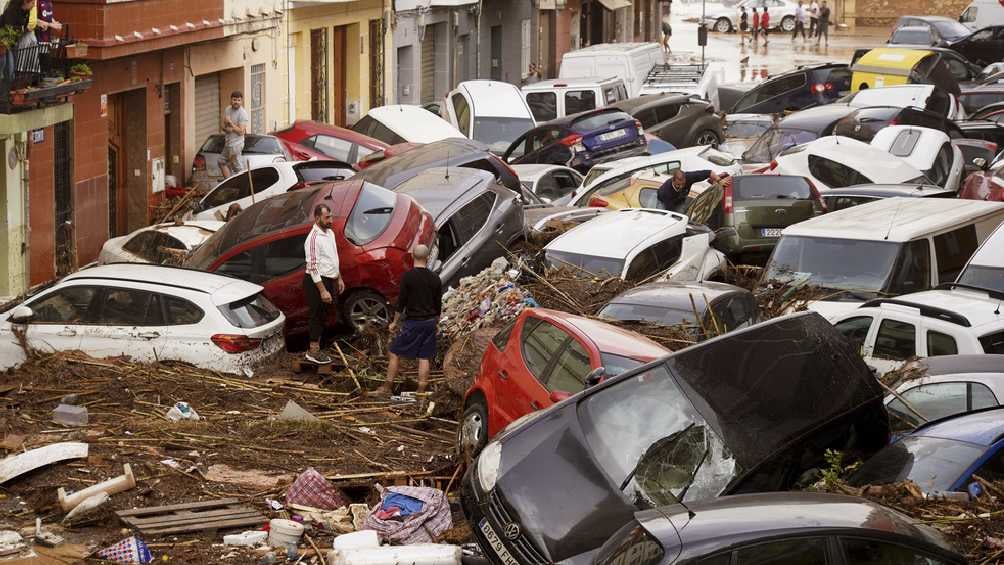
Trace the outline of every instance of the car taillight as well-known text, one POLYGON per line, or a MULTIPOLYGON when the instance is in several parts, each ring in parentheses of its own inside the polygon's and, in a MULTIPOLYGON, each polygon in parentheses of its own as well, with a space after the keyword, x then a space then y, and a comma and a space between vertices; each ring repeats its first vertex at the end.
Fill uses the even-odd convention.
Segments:
POLYGON ((569 147, 571 147, 577 144, 582 140, 582 136, 578 134, 571 134, 559 140, 559 144, 569 147))
POLYGON ((770 165, 768 166, 767 170, 773 171, 774 170, 778 167, 778 163, 776 159, 771 161, 770 165))
POLYGON ((723 212, 726 214, 731 214, 733 211, 733 184, 730 179, 723 187, 723 212))
POLYGON ((822 83, 814 84, 812 87, 813 92, 820 93, 829 92, 833 91, 834 87, 832 83, 826 82, 828 83, 822 83))
POLYGON ((806 178, 805 180, 809 186, 812 197, 814 199, 818 202, 821 208, 823 213, 827 212, 828 210, 824 200, 822 199, 820 191, 810 179, 806 178))
POLYGON ((301 189, 307 186, 307 183, 303 181, 299 181, 288 189, 288 191, 292 191, 296 190, 301 189))
POLYGON ((515 169, 514 169, 503 159, 493 154, 489 155, 489 157, 492 161, 498 164, 508 172, 518 183, 519 176, 515 169))
POLYGON ((224 334, 216 334, 211 337, 212 342, 221 349, 228 353, 239 353, 252 350, 258 348, 261 344, 262 340, 258 338, 250 338, 244 335, 224 334))
POLYGON ((591 197, 588 203, 588 207, 605 208, 609 206, 609 202, 604 199, 597 197, 591 197))
POLYGON ((206 161, 204 156, 200 153, 195 156, 193 163, 193 170, 206 170, 206 161))

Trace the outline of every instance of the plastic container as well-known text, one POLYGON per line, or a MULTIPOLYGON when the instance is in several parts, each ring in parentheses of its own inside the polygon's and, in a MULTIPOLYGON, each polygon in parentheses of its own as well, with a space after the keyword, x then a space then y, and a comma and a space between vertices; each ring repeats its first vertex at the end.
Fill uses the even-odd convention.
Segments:
POLYGON ((334 540, 333 545, 333 550, 349 550, 373 548, 380 548, 379 536, 375 530, 360 530, 358 531, 337 536, 334 540))
POLYGON ((67 404, 60 404, 53 410, 53 422, 69 426, 87 426, 89 421, 88 411, 86 407, 78 406, 67 404))
POLYGON ((269 546, 285 548, 291 544, 297 545, 304 531, 304 525, 291 520, 279 519, 272 519, 269 523, 270 532, 269 530, 268 540, 269 546))
POLYGON ((223 538, 224 545, 231 546, 236 546, 253 547, 261 543, 264 543, 270 533, 263 531, 246 531, 239 534, 225 535, 223 538))
POLYGON ((458 546, 439 544, 416 544, 407 546, 389 546, 372 548, 344 549, 335 549, 328 553, 327 558, 328 565, 399 565, 405 563, 409 565, 461 565, 462 549, 458 546))

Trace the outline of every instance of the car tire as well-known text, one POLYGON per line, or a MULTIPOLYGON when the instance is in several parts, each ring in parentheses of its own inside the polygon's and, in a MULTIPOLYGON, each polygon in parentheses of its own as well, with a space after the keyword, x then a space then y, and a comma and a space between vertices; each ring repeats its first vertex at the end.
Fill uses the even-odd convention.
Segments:
POLYGON ((787 33, 791 33, 795 28, 795 20, 794 16, 789 15, 782 18, 780 25, 781 30, 787 33))
POLYGON ((470 398, 464 411, 457 434, 457 444, 463 458, 468 464, 477 456, 487 443, 488 429, 488 414, 485 399, 481 394, 476 394, 470 398))
POLYGON ((706 145, 710 145, 717 148, 718 144, 722 141, 714 131, 708 129, 697 132, 691 139, 689 147, 693 147, 706 145))
POLYGON ((342 320, 353 328, 357 328, 361 323, 372 322, 385 326, 389 325, 391 318, 391 310, 390 305, 384 297, 375 291, 365 289, 353 291, 342 301, 341 310, 342 320))
POLYGON ((728 33, 733 31, 732 23, 727 17, 722 17, 715 21, 714 30, 721 33, 728 33))

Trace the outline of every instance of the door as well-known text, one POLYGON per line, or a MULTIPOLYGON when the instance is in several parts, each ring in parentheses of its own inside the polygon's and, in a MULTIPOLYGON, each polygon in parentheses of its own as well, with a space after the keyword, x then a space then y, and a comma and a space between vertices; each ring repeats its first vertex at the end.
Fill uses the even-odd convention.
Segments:
POLYGON ((490 30, 490 79, 497 81, 502 81, 502 26, 492 26, 490 30))
POLYGON ((421 42, 421 104, 428 104, 436 101, 435 90, 436 68, 436 35, 435 31, 436 27, 430 25, 425 27, 425 35, 421 42))
MULTIPOLYGON (((181 107, 180 84, 175 83, 165 86, 164 109, 164 120, 166 163, 166 174, 174 177, 178 183, 183 183, 186 170, 182 163, 183 148, 182 143, 183 139, 181 131, 182 111, 181 107)), ((200 144, 205 140, 198 140, 195 142, 200 144)))
POLYGON ((207 140, 209 136, 221 133, 220 124, 222 112, 221 108, 219 78, 217 73, 207 74, 195 78, 195 143, 200 146, 207 140))
POLYGON ((378 19, 374 19, 369 21, 369 64, 370 74, 369 107, 379 107, 384 105, 383 98, 384 81, 383 54, 382 50, 383 42, 383 34, 382 21, 378 19))
MULTIPOLYGON (((442 232, 452 238, 449 245, 454 250, 449 259, 445 259, 441 274, 445 287, 465 276, 480 273, 496 256, 493 244, 479 245, 474 241, 485 228, 495 204, 496 196, 493 192, 485 192, 463 206, 451 218, 442 232)), ((444 251, 441 244, 440 253, 444 251)))
POLYGON ((263 63, 251 65, 250 74, 250 95, 247 101, 247 107, 250 117, 250 133, 261 135, 266 133, 265 113, 266 71, 266 65, 263 63))
POLYGON ((529 413, 550 405, 550 394, 545 387, 552 366, 571 336, 553 324, 531 316, 527 316, 519 333, 518 348, 504 356, 499 370, 498 405, 507 423, 529 413))
POLYGON ((332 50, 333 54, 333 98, 334 108, 333 113, 335 126, 346 127, 347 86, 346 73, 348 51, 347 50, 347 26, 335 26, 333 30, 332 50))
POLYGON ((135 362, 153 362, 159 360, 166 342, 163 315, 159 294, 145 290, 110 286, 101 288, 98 297, 100 306, 96 307, 80 332, 88 336, 81 344, 87 354, 100 358, 128 355, 135 362))
POLYGON ((310 39, 311 83, 311 119, 325 123, 329 122, 328 107, 328 63, 327 28, 311 29, 310 39))
POLYGON ((877 369, 880 375, 898 368, 909 358, 918 355, 921 349, 917 327, 913 322, 888 318, 883 318, 879 324, 874 339, 870 354, 864 357, 867 364, 877 369))
POLYGON ((81 326, 89 321, 92 312, 99 302, 99 287, 74 285, 58 288, 25 304, 33 310, 34 315, 30 323, 26 325, 26 339, 29 347, 43 351, 66 351, 80 348, 82 332, 81 326))
POLYGON ((74 202, 72 188, 72 133, 70 120, 54 125, 54 181, 55 203, 55 260, 57 277, 62 277, 76 270, 76 261, 74 229, 74 202))
POLYGON ((540 60, 542 61, 543 69, 541 69, 544 78, 556 76, 555 68, 556 39, 556 10, 540 10, 539 34, 540 40, 540 60))

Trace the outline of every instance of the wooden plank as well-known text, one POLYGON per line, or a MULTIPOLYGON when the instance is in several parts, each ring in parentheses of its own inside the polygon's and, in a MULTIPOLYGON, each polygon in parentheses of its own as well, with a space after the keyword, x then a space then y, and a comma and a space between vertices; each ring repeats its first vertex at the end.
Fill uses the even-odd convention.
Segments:
POLYGON ((241 512, 232 512, 228 514, 218 515, 211 517, 201 517, 195 516, 144 524, 136 524, 127 521, 126 524, 143 532, 160 529, 168 527, 176 527, 188 525, 196 525, 200 524, 227 520, 242 519, 252 519, 256 520, 260 523, 264 523, 267 519, 263 515, 256 511, 248 509, 247 511, 241 512))
POLYGON ((150 535, 162 535, 192 532, 198 532, 210 530, 233 529, 237 528, 262 524, 262 520, 248 518, 205 523, 175 527, 146 530, 141 530, 142 533, 150 535))
POLYGON ((239 499, 233 498, 227 498, 209 501, 163 506, 142 508, 115 512, 118 517, 134 516, 139 516, 169 512, 177 510, 185 510, 201 508, 210 508, 240 503, 239 499))
POLYGON ((257 512, 253 509, 248 507, 237 507, 205 512, 193 513, 179 513, 147 518, 129 517, 123 518, 123 521, 134 526, 141 526, 152 525, 188 519, 199 519, 214 518, 236 514, 241 514, 251 512, 257 512))

